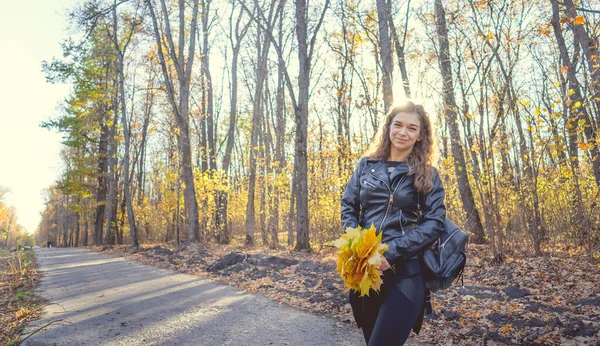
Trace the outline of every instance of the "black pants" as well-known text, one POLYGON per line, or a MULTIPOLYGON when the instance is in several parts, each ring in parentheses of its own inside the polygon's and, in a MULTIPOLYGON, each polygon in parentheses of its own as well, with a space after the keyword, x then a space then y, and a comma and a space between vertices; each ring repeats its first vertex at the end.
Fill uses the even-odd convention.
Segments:
POLYGON ((420 265, 416 262, 402 265, 395 273, 390 270, 384 271, 382 286, 379 295, 372 290, 368 296, 360 297, 358 292, 351 290, 349 298, 357 324, 362 328, 365 340, 368 346, 397 345, 403 345, 407 339, 413 326, 418 318, 422 316, 425 296, 425 285, 419 270, 414 270, 420 265))

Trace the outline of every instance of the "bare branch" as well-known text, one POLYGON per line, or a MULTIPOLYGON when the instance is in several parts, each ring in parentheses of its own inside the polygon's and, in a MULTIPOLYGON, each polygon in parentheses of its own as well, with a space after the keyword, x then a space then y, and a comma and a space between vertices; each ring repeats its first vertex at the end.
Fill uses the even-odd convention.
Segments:
POLYGON ((321 25, 322 25, 326 11, 327 10, 329 6, 330 0, 326 0, 326 2, 317 25, 314 30, 312 39, 311 40, 309 48, 308 60, 312 62, 312 57, 315 43, 317 35, 319 31, 321 25))
POLYGON ((192 19, 190 36, 190 42, 187 60, 186 63, 185 72, 184 70, 186 80, 189 80, 193 63, 194 57, 195 42, 197 27, 197 19, 199 10, 198 9, 198 0, 194 0, 193 16, 192 19))
POLYGON ((161 67, 163 71, 164 80, 167 88, 167 93, 170 102, 173 107, 176 117, 180 117, 180 111, 174 98, 175 93, 173 84, 169 78, 169 74, 167 68, 162 46, 162 42, 159 30, 156 16, 151 0, 146 0, 152 19, 154 28, 157 47, 161 67))
POLYGON ((57 319, 59 320, 54 320, 43 326, 35 330, 35 331, 28 335, 24 338, 20 340, 19 339, 19 344, 21 344, 30 337, 37 333, 38 332, 55 323, 62 322, 64 323, 64 325, 72 326, 74 325, 72 322, 64 320, 65 319, 57 319))
MULTIPOLYGON (((164 15, 165 25, 165 29, 167 40, 169 47, 169 53, 174 66, 179 76, 183 76, 182 66, 179 63, 175 49, 173 40, 172 35, 172 31, 170 26, 170 22, 166 5, 165 0, 160 0, 162 10, 164 15)), ((180 11, 182 10, 180 7, 180 11)), ((161 36, 157 36, 157 38, 159 37, 161 36)), ((148 0, 146 1, 152 1, 148 0)))
MULTIPOLYGON (((576 6, 575 10, 585 12, 591 13, 600 14, 600 10, 586 9, 587 8, 577 7, 576 6)), ((561 1, 557 2, 561 5, 565 6, 564 2, 559 2, 561 1)))
MULTIPOLYGON (((250 18, 264 31, 268 34, 267 35, 273 44, 278 55, 280 61, 285 67, 285 61, 282 50, 277 41, 270 30, 267 30, 264 26, 252 13, 247 7, 242 0, 240 3, 245 11, 249 14, 250 18)), ((292 100, 293 107, 296 109, 297 107, 297 103, 294 91, 291 82, 287 68, 284 69, 284 74, 288 91, 292 100)), ((280 6, 283 7, 284 1, 286 0, 280 0, 280 6)), ((261 15, 263 20, 265 19, 263 14, 259 10, 260 15, 261 15)))

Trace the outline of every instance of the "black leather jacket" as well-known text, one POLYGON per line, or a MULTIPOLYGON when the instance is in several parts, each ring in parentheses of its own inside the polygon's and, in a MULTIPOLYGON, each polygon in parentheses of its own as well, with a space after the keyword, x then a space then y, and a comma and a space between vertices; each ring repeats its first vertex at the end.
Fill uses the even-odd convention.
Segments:
POLYGON ((412 258, 438 239, 443 229, 446 209, 444 203, 444 189, 438 172, 434 167, 433 189, 427 194, 422 194, 417 200, 417 193, 413 186, 413 175, 409 173, 408 163, 404 162, 399 165, 388 175, 388 167, 384 160, 361 159, 348 183, 341 201, 341 219, 343 228, 360 226, 366 228, 374 224, 378 232, 383 232, 382 241, 390 246, 384 255, 390 264, 396 263, 401 259, 407 259, 412 258), (420 202, 423 215, 422 222, 418 225, 418 199, 420 202))

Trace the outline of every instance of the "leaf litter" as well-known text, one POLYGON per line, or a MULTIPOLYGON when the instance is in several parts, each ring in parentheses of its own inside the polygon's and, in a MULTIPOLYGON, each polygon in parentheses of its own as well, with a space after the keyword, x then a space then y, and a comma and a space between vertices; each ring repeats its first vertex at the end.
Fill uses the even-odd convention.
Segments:
MULTIPOLYGON (((416 341, 433 344, 458 345, 600 345, 600 269, 596 258, 578 263, 577 257, 565 252, 554 252, 535 258, 520 257, 509 253, 504 264, 491 265, 485 255, 490 253, 489 246, 470 244, 468 252, 468 261, 464 277, 464 287, 459 281, 450 289, 432 294, 433 314, 426 316, 420 335, 412 335, 416 341)), ((93 250, 107 252, 158 267, 208 278, 252 292, 257 292, 273 300, 305 311, 338 319, 339 327, 347 329, 356 328, 342 278, 338 274, 336 268, 336 249, 329 245, 312 253, 291 251, 286 249, 273 250, 257 247, 252 248, 236 245, 195 244, 178 246, 171 244, 154 244, 133 251, 129 246, 94 247, 93 250)))

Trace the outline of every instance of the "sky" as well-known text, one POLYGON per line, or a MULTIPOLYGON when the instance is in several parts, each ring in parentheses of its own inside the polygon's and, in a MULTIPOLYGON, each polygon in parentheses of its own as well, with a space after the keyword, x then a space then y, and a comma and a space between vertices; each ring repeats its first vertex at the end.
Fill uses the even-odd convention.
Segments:
POLYGON ((68 37, 66 13, 68 8, 73 6, 76 0, 0 0, 0 35, 2 41, 0 61, 0 185, 10 190, 3 202, 16 208, 18 223, 32 234, 39 224, 44 206, 42 190, 53 184, 59 178, 60 164, 59 158, 61 135, 39 127, 40 123, 56 116, 59 112, 59 105, 69 94, 70 86, 65 84, 55 85, 46 83, 44 74, 41 70, 41 61, 63 56, 60 42, 68 37))

